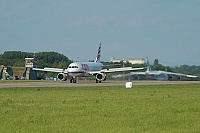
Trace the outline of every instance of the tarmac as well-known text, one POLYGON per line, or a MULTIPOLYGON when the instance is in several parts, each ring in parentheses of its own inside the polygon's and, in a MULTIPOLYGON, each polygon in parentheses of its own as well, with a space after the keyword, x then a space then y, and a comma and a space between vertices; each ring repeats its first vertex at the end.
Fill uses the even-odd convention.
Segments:
POLYGON ((126 82, 132 82, 133 86, 136 85, 148 85, 165 84, 200 84, 200 81, 162 81, 146 80, 142 80, 124 81, 112 81, 110 80, 106 81, 102 81, 102 83, 95 83, 95 81, 86 81, 80 80, 82 81, 77 81, 77 83, 69 83, 69 81, 34 81, 22 81, 16 82, 18 81, 12 82, 13 81, 0 82, 0 88, 18 88, 39 87, 71 87, 88 86, 124 86, 126 82))

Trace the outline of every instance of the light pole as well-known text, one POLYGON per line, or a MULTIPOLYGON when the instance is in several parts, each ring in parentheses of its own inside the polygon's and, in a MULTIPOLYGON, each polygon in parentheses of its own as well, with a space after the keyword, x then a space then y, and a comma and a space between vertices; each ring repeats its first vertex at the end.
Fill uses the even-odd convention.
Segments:
MULTIPOLYGON (((123 58, 123 69, 124 67, 124 56, 123 58)), ((123 72, 123 81, 124 79, 124 70, 123 72)))
POLYGON ((79 56, 77 56, 77 58, 76 62, 78 62, 79 58, 79 56))

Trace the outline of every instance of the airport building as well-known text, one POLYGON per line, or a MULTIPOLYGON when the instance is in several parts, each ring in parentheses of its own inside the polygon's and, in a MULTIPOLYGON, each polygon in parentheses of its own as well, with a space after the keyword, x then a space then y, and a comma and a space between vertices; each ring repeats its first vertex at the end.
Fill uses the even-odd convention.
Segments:
POLYGON ((128 62, 132 64, 144 64, 145 63, 145 59, 143 58, 135 58, 121 59, 116 59, 112 57, 111 58, 111 62, 114 62, 112 63, 116 62, 120 62, 124 60, 125 63, 128 62))
POLYGON ((1 65, 0 68, 0 79, 2 79, 3 69, 3 65, 1 65))
POLYGON ((7 80, 5 79, 10 79, 13 74, 13 71, 11 67, 7 67, 3 65, 1 65, 0 70, 0 79, 7 80))
POLYGON ((29 80, 33 80, 37 79, 37 71, 33 71, 32 68, 36 68, 37 67, 37 63, 35 59, 36 58, 25 58, 25 71, 23 75, 24 75, 25 79, 29 80))
POLYGON ((131 63, 132 64, 144 64, 145 63, 145 59, 143 58, 130 58, 126 60, 128 61, 127 62, 131 63))
POLYGON ((32 68, 37 67, 37 63, 35 59, 36 58, 25 58, 25 67, 9 67, 2 65, 0 67, 0 79, 5 80, 10 80, 14 79, 16 80, 20 79, 33 80, 37 79, 37 71, 33 71, 32 68))

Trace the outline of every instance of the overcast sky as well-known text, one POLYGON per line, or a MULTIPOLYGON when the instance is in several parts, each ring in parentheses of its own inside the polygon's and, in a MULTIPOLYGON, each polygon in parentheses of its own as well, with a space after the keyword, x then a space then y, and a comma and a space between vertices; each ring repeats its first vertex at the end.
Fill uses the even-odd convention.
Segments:
POLYGON ((82 61, 94 60, 97 54, 98 42, 102 41, 102 56, 101 60, 106 61, 110 61, 111 56, 118 59, 127 58, 144 58, 149 57, 151 64, 153 63, 154 59, 158 59, 160 64, 174 66, 186 64, 189 65, 200 65, 200 0, 0 0, 0 53, 7 51, 39 52, 54 51, 65 55, 70 59, 76 60, 76 57, 79 56, 79 60, 82 61))

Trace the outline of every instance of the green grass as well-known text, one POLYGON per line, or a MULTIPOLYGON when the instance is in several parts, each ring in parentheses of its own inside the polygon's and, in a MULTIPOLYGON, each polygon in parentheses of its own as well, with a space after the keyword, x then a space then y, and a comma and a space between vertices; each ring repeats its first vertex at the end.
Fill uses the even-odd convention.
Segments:
POLYGON ((107 87, 84 87, 40 88, 10 88, 0 89, 0 132, 78 132, 80 133, 85 132, 94 133, 121 132, 125 133, 130 132, 146 132, 150 133, 161 132, 200 132, 200 84, 187 84, 185 85, 157 85, 135 86, 131 89, 127 89, 123 86, 107 87))

